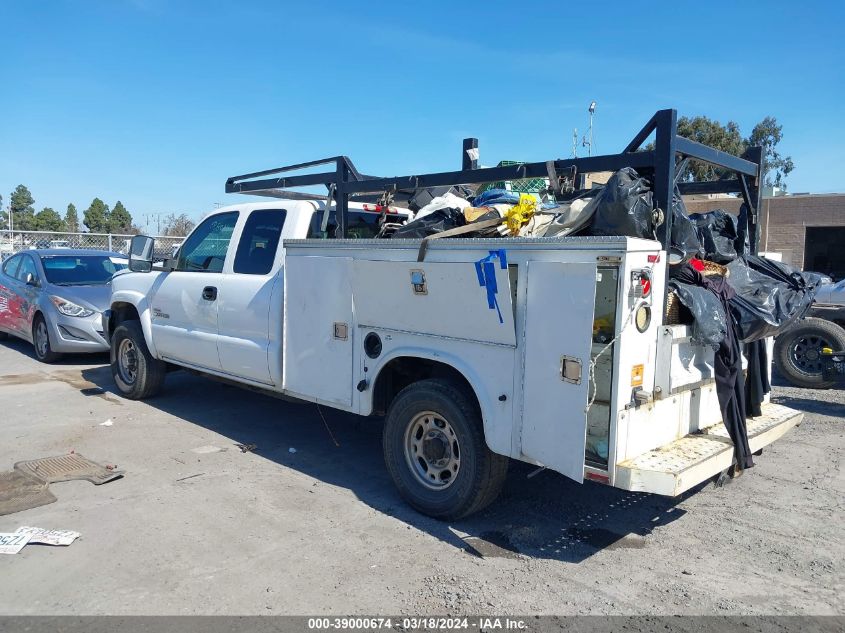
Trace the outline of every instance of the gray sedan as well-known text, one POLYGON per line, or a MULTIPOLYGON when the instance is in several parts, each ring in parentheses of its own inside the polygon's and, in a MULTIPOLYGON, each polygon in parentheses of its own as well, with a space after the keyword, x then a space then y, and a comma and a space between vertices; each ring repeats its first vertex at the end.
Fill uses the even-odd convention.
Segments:
POLYGON ((61 353, 102 352, 110 349, 102 334, 101 314, 108 306, 110 298, 110 281, 115 273, 126 268, 125 255, 104 251, 60 248, 62 249, 35 249, 19 253, 5 260, 0 268, 0 338, 12 335, 33 343, 37 359, 48 363, 57 359, 61 353))

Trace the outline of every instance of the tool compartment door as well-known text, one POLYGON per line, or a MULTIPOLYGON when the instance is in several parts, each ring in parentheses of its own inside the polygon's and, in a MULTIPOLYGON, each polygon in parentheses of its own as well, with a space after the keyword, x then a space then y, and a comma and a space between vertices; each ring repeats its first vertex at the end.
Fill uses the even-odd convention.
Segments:
POLYGON ((524 364, 521 451, 526 456, 578 482, 583 480, 584 459, 587 424, 585 409, 591 389, 589 371, 596 282, 596 264, 529 261, 527 272, 527 307, 523 342, 524 364))
POLYGON ((352 259, 341 257, 288 256, 285 263, 283 388, 294 395, 344 408, 352 405, 352 373, 354 332, 352 290, 350 280, 352 259))

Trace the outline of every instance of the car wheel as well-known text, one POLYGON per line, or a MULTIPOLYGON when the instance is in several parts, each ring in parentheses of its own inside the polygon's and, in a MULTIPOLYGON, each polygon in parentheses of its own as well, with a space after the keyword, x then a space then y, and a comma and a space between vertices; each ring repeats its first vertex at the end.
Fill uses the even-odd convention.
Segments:
POLYGON ((835 382, 823 380, 821 350, 829 347, 835 351, 845 350, 845 330, 834 323, 823 319, 810 317, 802 320, 778 336, 775 341, 774 358, 778 371, 790 382, 799 387, 824 389, 834 386, 835 382))
POLYGON ((38 360, 45 363, 50 363, 54 362, 60 358, 61 354, 53 352, 49 337, 49 333, 46 321, 42 315, 37 314, 33 322, 33 330, 32 335, 35 354, 38 360))
POLYGON ((152 357, 146 344, 140 322, 132 320, 122 322, 111 335, 111 349, 110 354, 112 374, 116 385, 123 396, 138 400, 153 396, 161 390, 166 373, 166 363, 152 357))
POLYGON ((478 511, 491 503, 499 493, 507 473, 508 459, 491 451, 486 445, 481 415, 466 393, 447 382, 439 380, 422 380, 403 389, 390 405, 383 432, 384 458, 390 474, 402 497, 413 507, 422 513, 439 519, 452 520, 461 518, 478 511))

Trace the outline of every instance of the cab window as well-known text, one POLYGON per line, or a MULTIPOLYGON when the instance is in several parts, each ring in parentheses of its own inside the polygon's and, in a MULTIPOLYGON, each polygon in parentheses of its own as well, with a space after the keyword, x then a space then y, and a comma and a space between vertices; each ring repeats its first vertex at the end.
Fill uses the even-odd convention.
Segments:
POLYGON ((244 274, 263 275, 271 271, 280 239, 287 211, 280 209, 254 210, 249 216, 244 226, 237 250, 233 268, 234 273, 244 274))
POLYGON ((205 219, 180 247, 176 266, 176 270, 181 271, 206 272, 221 272, 224 264, 227 251, 238 217, 238 212, 229 212, 215 215, 205 219))
MULTIPOLYGON (((348 236, 353 239, 360 239, 375 238, 380 228, 379 221, 381 214, 376 212, 356 211, 349 210, 348 215, 348 236)), ((333 209, 329 215, 326 231, 321 231, 323 216, 323 211, 317 211, 313 214, 307 237, 311 239, 335 239, 337 226, 336 214, 333 209)), ((390 213, 387 217, 387 222, 395 223, 403 221, 403 216, 390 213)))

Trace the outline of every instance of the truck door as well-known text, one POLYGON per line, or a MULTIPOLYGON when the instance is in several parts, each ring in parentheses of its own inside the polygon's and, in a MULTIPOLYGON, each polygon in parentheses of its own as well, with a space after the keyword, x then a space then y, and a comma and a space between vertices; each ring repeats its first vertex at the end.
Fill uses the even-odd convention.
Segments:
POLYGON ((279 245, 286 214, 285 209, 262 209, 252 211, 244 224, 238 243, 231 272, 224 272, 220 292, 218 322, 218 347, 222 369, 227 373, 271 385, 273 381, 269 369, 270 324, 282 330, 282 290, 273 286, 282 283, 282 277, 278 273, 279 245))
POLYGON ((226 212, 209 216, 190 234, 179 251, 175 270, 164 274, 150 301, 152 330, 159 356, 203 368, 220 370, 221 366, 217 348, 218 328, 218 295, 222 279, 222 272, 232 235, 239 216, 238 212, 226 212))
POLYGON ((579 482, 583 480, 584 458, 587 423, 585 410, 590 386, 589 372, 596 280, 596 264, 529 261, 527 271, 527 308, 523 343, 524 364, 523 413, 521 439, 521 450, 523 454, 579 482))

